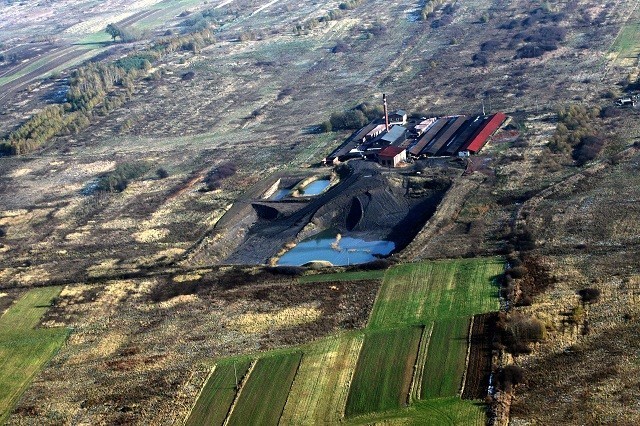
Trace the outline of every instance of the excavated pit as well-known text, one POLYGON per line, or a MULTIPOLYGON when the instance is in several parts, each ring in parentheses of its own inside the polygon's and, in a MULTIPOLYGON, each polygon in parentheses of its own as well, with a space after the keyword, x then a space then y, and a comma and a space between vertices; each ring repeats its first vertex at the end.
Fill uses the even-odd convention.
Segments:
POLYGON ((390 172, 373 163, 365 162, 354 162, 350 167, 350 172, 345 174, 339 182, 317 196, 273 201, 258 199, 251 203, 251 212, 237 218, 227 218, 227 222, 242 220, 248 225, 247 218, 251 217, 250 224, 241 235, 236 232, 237 246, 221 263, 236 264, 249 264, 264 263, 281 254, 285 244, 296 243, 327 230, 349 237, 370 241, 388 241, 395 245, 394 253, 405 247, 433 214, 447 191, 450 183, 440 181, 438 185, 420 184, 419 190, 415 191, 415 182, 411 183, 408 173, 390 172))

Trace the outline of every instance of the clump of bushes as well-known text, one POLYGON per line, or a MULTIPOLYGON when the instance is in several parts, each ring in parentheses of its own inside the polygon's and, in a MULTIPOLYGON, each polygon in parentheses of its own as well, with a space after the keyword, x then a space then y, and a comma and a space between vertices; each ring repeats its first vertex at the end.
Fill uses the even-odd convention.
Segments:
POLYGON ((499 370, 497 377, 497 388, 503 391, 510 392, 512 391, 513 387, 519 384, 524 383, 524 371, 522 367, 512 364, 506 366, 499 370))
POLYGON ((543 322, 536 318, 520 313, 508 313, 501 312, 497 323, 498 337, 499 343, 506 351, 515 355, 523 354, 527 354, 531 352, 530 344, 540 342, 544 340, 546 336, 546 328, 543 322))
POLYGON ((556 131, 548 145, 548 148, 555 153, 567 154, 571 152, 578 165, 582 165, 596 157, 604 146, 605 140, 599 133, 599 118, 601 114, 601 110, 597 107, 591 108, 581 105, 570 105, 572 106, 561 108, 558 112, 558 123, 556 127, 556 131))
POLYGON ((330 119, 320 124, 320 131, 325 132, 339 130, 355 130, 361 128, 369 122, 383 115, 383 108, 378 105, 374 106, 366 103, 363 103, 354 108, 343 112, 339 112, 331 114, 330 119))
POLYGON ((117 165, 115 169, 100 176, 97 181, 95 188, 96 191, 113 192, 121 192, 125 190, 131 180, 136 179, 144 175, 150 169, 150 165, 145 162, 138 162, 136 163, 124 163, 117 165))
POLYGON ((221 181, 225 179, 234 175, 237 170, 235 164, 230 162, 226 162, 214 168, 208 172, 204 179, 205 186, 203 190, 205 192, 211 191, 221 188, 221 181))

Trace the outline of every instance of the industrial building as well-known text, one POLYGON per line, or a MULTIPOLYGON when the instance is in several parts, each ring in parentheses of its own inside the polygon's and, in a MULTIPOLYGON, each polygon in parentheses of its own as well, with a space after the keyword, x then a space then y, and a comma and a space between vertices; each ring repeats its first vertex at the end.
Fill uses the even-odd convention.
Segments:
POLYGON ((500 112, 489 115, 474 115, 470 116, 460 115, 428 118, 424 117, 419 120, 408 121, 407 112, 399 110, 392 114, 388 113, 386 95, 383 95, 384 117, 369 124, 356 132, 324 160, 326 164, 333 164, 353 158, 365 158, 377 160, 383 165, 393 167, 410 157, 414 159, 438 156, 467 156, 477 154, 497 130, 504 125, 508 118, 505 114, 500 112))
POLYGON ((378 161, 382 166, 389 167, 395 167, 402 162, 406 162, 406 150, 400 147, 394 146, 388 146, 380 151, 378 155, 378 161))

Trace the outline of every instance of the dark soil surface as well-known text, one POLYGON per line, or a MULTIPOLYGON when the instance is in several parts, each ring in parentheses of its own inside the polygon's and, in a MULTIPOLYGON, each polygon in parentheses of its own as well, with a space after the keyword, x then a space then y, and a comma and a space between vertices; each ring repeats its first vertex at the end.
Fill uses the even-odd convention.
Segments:
POLYGON ((400 250, 408 243, 434 212, 447 189, 427 191, 417 197, 410 197, 403 175, 384 169, 373 162, 359 161, 352 161, 350 174, 324 193, 307 201, 257 202, 253 204, 253 211, 245 210, 245 214, 255 214, 255 220, 249 229, 246 237, 237 248, 224 262, 232 264, 248 264, 263 263, 277 254, 284 244, 299 239, 301 230, 311 221, 319 232, 328 229, 335 230, 343 235, 370 240, 387 240, 396 243, 396 250, 400 250))
POLYGON ((495 329, 495 325, 497 318, 497 313, 487 313, 475 316, 471 333, 471 345, 465 385, 462 395, 464 399, 480 400, 485 398, 488 390, 492 359, 492 339, 495 329))

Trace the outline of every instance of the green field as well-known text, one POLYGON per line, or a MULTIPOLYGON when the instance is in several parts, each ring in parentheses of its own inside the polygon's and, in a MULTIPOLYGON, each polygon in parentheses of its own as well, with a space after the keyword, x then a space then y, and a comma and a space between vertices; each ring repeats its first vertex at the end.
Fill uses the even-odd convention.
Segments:
POLYGON ((42 316, 50 306, 51 300, 60 293, 61 287, 49 287, 30 290, 15 303, 10 308, 0 319, 0 424, 4 422, 15 404, 35 376, 40 370, 60 348, 68 336, 68 330, 61 328, 46 328, 36 329, 42 316))
POLYGON ((419 401, 406 408, 349 419, 342 423, 346 425, 368 425, 375 424, 411 426, 485 426, 487 421, 485 404, 477 402, 462 400, 456 397, 434 399, 423 401, 419 401))
POLYGON ((464 373, 467 353, 470 318, 459 317, 435 322, 429 343, 425 366, 423 371, 421 391, 421 399, 426 399, 455 396, 459 394, 464 373))
POLYGON ((305 349, 303 359, 290 392, 280 423, 287 425, 313 425, 325 423, 338 423, 342 417, 349 389, 349 382, 353 374, 365 336, 361 333, 348 333, 323 340, 305 349))
POLYGON ((385 328, 406 325, 425 325, 432 321, 461 316, 465 316, 494 311, 499 308, 498 287, 495 283, 495 278, 502 273, 504 263, 495 257, 488 259, 462 259, 427 262, 399 265, 387 271, 369 322, 369 328, 385 328))
MULTIPOLYGON (((382 279, 382 285, 366 329, 333 336, 308 345, 262 355, 243 387, 229 418, 229 424, 281 424, 285 425, 348 424, 484 425, 486 421, 485 407, 481 402, 464 401, 458 396, 466 366, 469 323, 471 315, 498 310, 499 306, 495 278, 503 272, 503 261, 497 258, 434 261, 399 265, 385 271, 365 271, 305 276, 300 278, 301 283, 382 279)), ((226 396, 225 402, 218 401, 219 387, 231 378, 219 379, 214 371, 202 394, 189 421, 198 424, 195 411, 202 413, 214 406, 223 411, 234 396, 226 396)))
POLYGON ((214 371, 205 384, 185 425, 222 425, 228 413, 236 394, 236 374, 239 380, 245 375, 250 365, 250 360, 242 360, 244 361, 233 362, 229 361, 216 364, 214 371))
POLYGON ((407 403, 420 339, 423 328, 417 327, 372 332, 366 336, 352 381, 344 416, 354 416, 379 411, 383 411, 400 408, 407 403))
POLYGON ((248 424, 263 425, 277 425, 283 410, 295 376, 302 357, 301 351, 300 352, 286 353, 260 358, 240 391, 237 402, 230 415, 228 425, 234 425, 243 426, 248 424))

